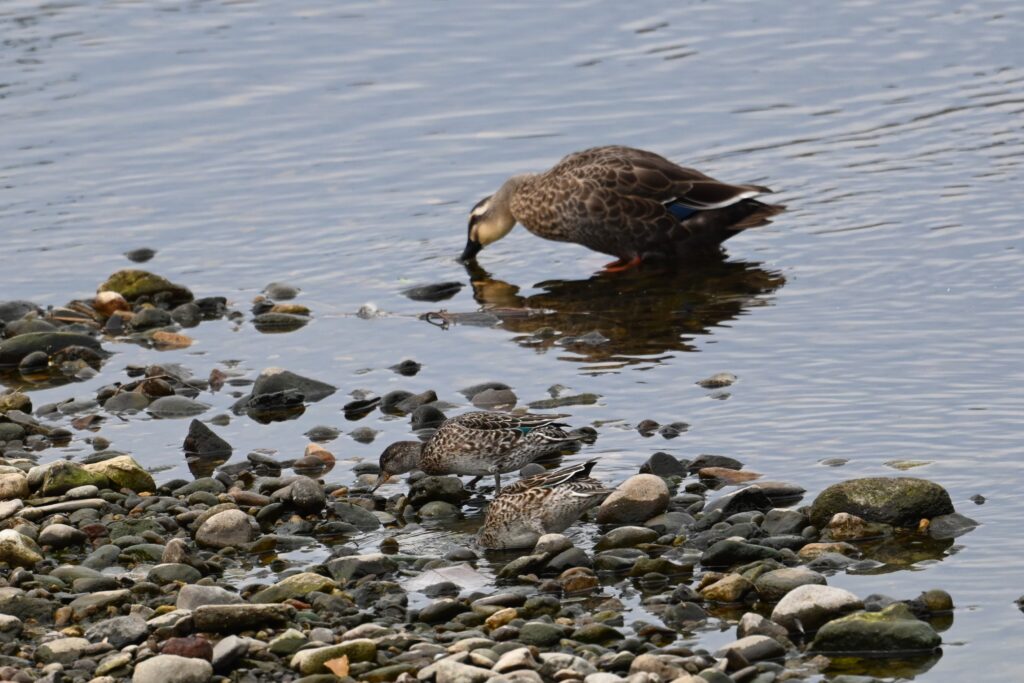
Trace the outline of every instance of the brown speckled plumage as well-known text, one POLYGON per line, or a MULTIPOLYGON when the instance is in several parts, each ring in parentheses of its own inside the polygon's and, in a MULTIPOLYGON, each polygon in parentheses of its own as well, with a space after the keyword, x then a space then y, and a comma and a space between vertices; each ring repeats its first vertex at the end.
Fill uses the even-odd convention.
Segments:
POLYGON ((477 535, 478 544, 487 549, 530 548, 544 534, 564 531, 588 510, 601 502, 612 491, 588 475, 597 461, 592 460, 517 481, 504 489, 487 508, 484 522, 477 535))
POLYGON ((655 153, 623 146, 608 146, 589 149, 568 155, 548 171, 539 174, 514 176, 497 193, 478 204, 470 218, 470 239, 463 257, 470 258, 483 246, 504 234, 518 221, 535 235, 551 240, 573 242, 626 261, 637 259, 675 262, 718 252, 721 242, 743 230, 765 222, 784 207, 757 202, 753 197, 772 191, 763 186, 726 184, 695 170, 680 166, 655 153), (497 237, 487 238, 479 230, 474 244, 474 222, 502 224, 497 237))

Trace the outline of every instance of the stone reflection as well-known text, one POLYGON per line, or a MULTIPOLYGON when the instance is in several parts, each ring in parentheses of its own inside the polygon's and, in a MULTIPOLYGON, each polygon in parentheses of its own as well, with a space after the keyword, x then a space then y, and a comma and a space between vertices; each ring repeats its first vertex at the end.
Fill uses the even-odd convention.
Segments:
POLYGON ((497 278, 475 263, 467 265, 475 300, 504 328, 516 334, 516 343, 543 351, 560 347, 572 353, 565 359, 626 364, 655 360, 668 352, 696 350, 693 339, 735 319, 751 309, 770 304, 772 294, 786 282, 781 273, 764 269, 758 262, 719 261, 680 271, 646 270, 614 274, 597 274, 585 280, 547 280, 534 286, 544 291, 522 296, 519 286, 497 278))

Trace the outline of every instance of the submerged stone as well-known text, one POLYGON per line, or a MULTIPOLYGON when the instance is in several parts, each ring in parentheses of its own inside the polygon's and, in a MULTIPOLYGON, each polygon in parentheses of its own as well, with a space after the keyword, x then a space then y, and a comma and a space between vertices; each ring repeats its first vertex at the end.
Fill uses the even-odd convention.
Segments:
POLYGON ((915 618, 906 606, 898 603, 890 606, 879 612, 859 612, 829 622, 819 630, 811 646, 812 651, 828 653, 910 653, 931 651, 941 645, 941 638, 931 625, 915 618))

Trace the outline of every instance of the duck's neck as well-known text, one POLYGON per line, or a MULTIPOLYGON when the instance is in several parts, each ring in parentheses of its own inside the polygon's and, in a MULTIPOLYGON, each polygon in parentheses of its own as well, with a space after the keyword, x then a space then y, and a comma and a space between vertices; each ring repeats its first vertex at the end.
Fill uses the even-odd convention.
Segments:
POLYGON ((510 226, 515 224, 518 220, 515 215, 513 206, 516 194, 529 186, 537 175, 534 174, 520 174, 507 179, 493 196, 491 201, 492 211, 497 211, 502 218, 511 221, 510 226))

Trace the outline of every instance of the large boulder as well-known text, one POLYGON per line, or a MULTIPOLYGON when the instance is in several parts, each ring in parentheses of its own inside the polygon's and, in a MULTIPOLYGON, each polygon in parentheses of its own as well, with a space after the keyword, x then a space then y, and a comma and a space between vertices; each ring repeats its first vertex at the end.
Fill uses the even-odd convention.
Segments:
POLYGON ((136 492, 150 492, 155 491, 155 483, 151 474, 144 469, 130 456, 125 455, 82 466, 86 471, 110 481, 116 488, 127 489, 136 492))
POLYGON ((941 638, 931 625, 914 617, 906 605, 898 602, 878 612, 859 612, 829 622, 819 630, 811 646, 812 651, 832 653, 894 653, 929 652, 941 645, 941 638))
POLYGON ((167 300, 170 304, 175 305, 188 302, 193 300, 193 295, 186 287, 172 283, 167 279, 144 270, 132 269, 124 269, 114 273, 103 283, 98 287, 97 292, 112 291, 119 293, 129 302, 144 297, 152 298, 158 296, 167 300))
POLYGON ((917 526, 920 520, 953 513, 954 509, 948 492, 938 484, 923 479, 908 477, 870 477, 850 480, 832 485, 820 493, 812 505, 809 514, 812 524, 821 528, 827 525, 836 513, 846 512, 871 522, 877 522, 899 526, 917 526))

